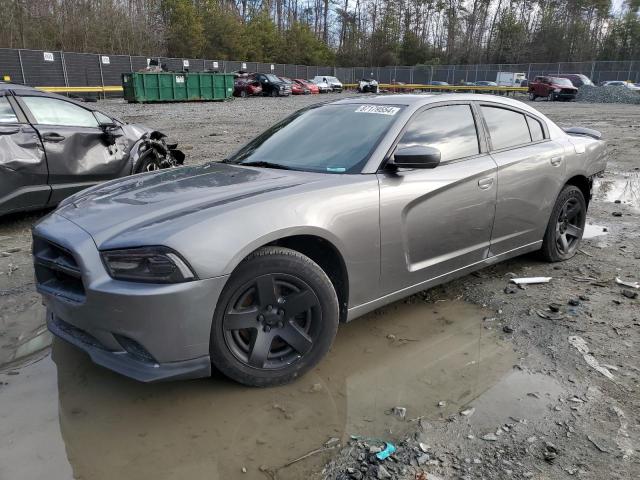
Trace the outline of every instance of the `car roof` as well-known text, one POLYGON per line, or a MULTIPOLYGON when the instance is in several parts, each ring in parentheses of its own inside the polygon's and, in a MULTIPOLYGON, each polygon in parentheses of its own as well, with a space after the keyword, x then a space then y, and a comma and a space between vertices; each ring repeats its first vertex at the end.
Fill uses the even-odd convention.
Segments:
POLYGON ((346 104, 359 103, 389 105, 422 106, 431 103, 451 101, 473 101, 499 103, 516 107, 523 109, 527 109, 525 103, 507 97, 501 96, 482 94, 458 93, 436 94, 438 93, 424 93, 422 94, 379 95, 373 96, 367 95, 355 96, 331 102, 331 104, 346 104))
POLYGON ((8 82, 0 81, 0 90, 16 90, 21 89, 36 90, 35 88, 25 85, 17 83, 8 82))

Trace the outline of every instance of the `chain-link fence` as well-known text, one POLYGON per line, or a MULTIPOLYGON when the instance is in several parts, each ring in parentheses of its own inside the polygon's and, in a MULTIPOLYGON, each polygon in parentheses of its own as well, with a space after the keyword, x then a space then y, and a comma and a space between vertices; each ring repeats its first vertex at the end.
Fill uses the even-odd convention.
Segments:
MULTIPOLYGON (((500 71, 523 73, 530 79, 540 74, 579 73, 589 76, 595 84, 609 80, 627 80, 640 83, 640 61, 612 61, 500 64, 369 67, 347 67, 313 66, 205 59, 152 57, 172 71, 205 71, 234 72, 240 70, 252 72, 272 72, 277 75, 308 79, 318 75, 334 75, 344 83, 353 83, 362 78, 376 78, 380 83, 400 82, 414 84, 427 84, 434 81, 443 81, 452 84, 481 81, 495 81, 500 71)), ((110 55, 19 49, 0 48, 0 78, 9 77, 12 81, 34 86, 69 87, 100 87, 121 85, 121 73, 140 70, 146 67, 150 59, 144 56, 110 55)))

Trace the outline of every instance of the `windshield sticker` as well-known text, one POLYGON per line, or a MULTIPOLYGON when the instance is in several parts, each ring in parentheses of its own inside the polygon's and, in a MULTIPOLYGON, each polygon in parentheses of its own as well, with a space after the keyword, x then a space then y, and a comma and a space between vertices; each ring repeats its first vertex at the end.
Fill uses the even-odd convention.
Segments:
POLYGON ((326 167, 326 171, 331 172, 333 172, 342 173, 346 171, 346 168, 344 167, 326 167))
POLYGON ((368 113, 388 115, 394 116, 400 109, 399 107, 384 106, 378 105, 362 105, 355 110, 356 113, 368 113))

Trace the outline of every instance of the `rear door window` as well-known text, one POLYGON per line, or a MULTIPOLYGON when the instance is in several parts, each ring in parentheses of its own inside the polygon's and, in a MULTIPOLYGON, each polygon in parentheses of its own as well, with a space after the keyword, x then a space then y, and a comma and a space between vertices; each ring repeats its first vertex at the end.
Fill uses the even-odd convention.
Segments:
POLYGON ((18 120, 7 98, 5 97, 0 97, 0 123, 18 123, 18 120))
POLYGON ((70 102, 53 98, 30 96, 21 97, 33 115, 38 124, 66 126, 89 127, 98 127, 98 123, 92 112, 70 102))
POLYGON ((441 161, 445 162, 479 154, 479 143, 476 126, 470 105, 450 105, 431 108, 420 113, 411 120, 397 148, 409 147, 418 145, 435 147, 441 151, 441 161))
POLYGON ((487 125, 489 132, 493 149, 496 150, 518 146, 531 142, 531 138, 527 121, 524 114, 508 109, 497 107, 482 106, 481 109, 487 125))

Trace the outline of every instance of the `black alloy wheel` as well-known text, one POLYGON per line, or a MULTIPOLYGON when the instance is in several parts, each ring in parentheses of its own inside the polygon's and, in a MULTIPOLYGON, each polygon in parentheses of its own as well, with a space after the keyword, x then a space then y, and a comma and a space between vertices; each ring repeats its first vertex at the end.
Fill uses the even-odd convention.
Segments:
POLYGON ((228 347, 237 359, 246 365, 261 369, 279 369, 290 365, 298 360, 312 348, 314 340, 318 333, 318 325, 321 320, 321 309, 318 298, 308 285, 299 278, 290 275, 275 273, 263 275, 249 282, 236 291, 227 309, 223 322, 224 335, 228 347))
POLYGON ((587 208, 583 193, 577 186, 567 185, 563 189, 557 199, 551 214, 544 238, 541 253, 546 260, 554 262, 569 259, 575 255, 579 247, 583 235, 586 218, 587 208))
POLYGON ((224 374, 241 383, 252 386, 270 386, 288 383, 315 366, 328 351, 336 334, 339 318, 339 312, 337 295, 332 283, 324 271, 308 257, 294 250, 275 246, 261 247, 241 262, 231 275, 219 298, 212 324, 210 344, 210 356, 213 365, 224 374))
POLYGON ((582 237, 585 220, 584 212, 576 198, 568 198, 562 207, 556 223, 556 242, 558 250, 562 255, 572 255, 575 251, 582 237))

